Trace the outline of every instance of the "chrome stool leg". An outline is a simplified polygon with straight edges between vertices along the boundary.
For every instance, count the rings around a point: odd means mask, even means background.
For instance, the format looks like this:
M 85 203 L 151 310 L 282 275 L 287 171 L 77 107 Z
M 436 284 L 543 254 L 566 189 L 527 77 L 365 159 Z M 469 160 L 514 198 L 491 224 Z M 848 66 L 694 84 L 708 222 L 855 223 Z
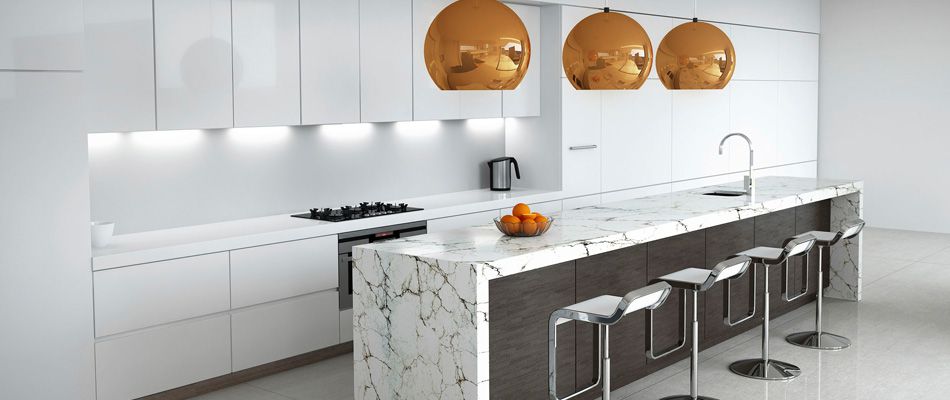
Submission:
M 762 333 L 762 357 L 759 359 L 749 359 L 737 361 L 731 364 L 729 368 L 733 373 L 750 378 L 764 380 L 789 380 L 798 377 L 801 373 L 801 369 L 794 365 L 784 362 L 770 359 L 769 348 L 770 299 L 769 282 L 769 265 L 763 264 L 765 282 Z
M 699 359 L 699 332 L 698 309 L 698 292 L 694 290 L 692 292 L 693 315 L 692 326 L 692 348 L 690 358 L 690 395 L 680 395 L 664 397 L 660 400 L 719 400 L 715 398 L 699 395 L 698 381 Z
M 794 345 L 801 347 L 820 350 L 829 350 L 833 351 L 840 350 L 850 347 L 851 343 L 850 340 L 842 336 L 824 332 L 822 324 L 823 318 L 823 290 L 824 285 L 823 278 L 823 250 L 825 246 L 818 246 L 819 253 L 818 270 L 818 287 L 816 313 L 816 330 L 804 332 L 794 333 L 786 337 L 786 341 Z

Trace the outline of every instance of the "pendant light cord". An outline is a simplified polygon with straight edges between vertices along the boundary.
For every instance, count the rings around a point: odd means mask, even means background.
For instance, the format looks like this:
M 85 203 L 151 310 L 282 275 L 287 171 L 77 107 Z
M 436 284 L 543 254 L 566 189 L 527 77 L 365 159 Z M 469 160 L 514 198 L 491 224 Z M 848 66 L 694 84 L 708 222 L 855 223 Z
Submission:
M 698 22 L 698 0 L 694 0 L 694 13 L 693 22 Z

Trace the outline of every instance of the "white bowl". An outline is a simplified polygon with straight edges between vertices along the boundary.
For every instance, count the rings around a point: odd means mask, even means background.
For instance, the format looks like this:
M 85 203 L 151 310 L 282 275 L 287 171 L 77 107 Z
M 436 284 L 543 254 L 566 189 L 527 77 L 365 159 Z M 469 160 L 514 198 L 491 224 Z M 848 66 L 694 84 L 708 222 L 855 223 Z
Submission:
M 114 232 L 115 226 L 115 222 L 91 222 L 91 229 L 92 243 L 93 247 L 100 248 L 110 245 Z

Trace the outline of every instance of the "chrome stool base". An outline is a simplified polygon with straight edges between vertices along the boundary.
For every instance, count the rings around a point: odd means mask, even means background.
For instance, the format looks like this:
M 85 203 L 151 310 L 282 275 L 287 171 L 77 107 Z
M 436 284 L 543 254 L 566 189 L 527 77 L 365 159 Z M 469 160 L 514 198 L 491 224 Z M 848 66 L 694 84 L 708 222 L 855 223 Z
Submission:
M 704 396 L 699 396 L 695 398 L 693 396 L 687 395 L 679 395 L 675 396 L 671 396 L 662 398 L 661 400 L 718 400 L 718 399 L 710 397 Z
M 778 381 L 783 380 L 790 380 L 798 377 L 801 373 L 801 369 L 794 365 L 780 361 L 759 359 L 747 359 L 734 362 L 728 367 L 732 372 L 738 375 L 754 379 Z
M 793 345 L 805 348 L 834 351 L 841 350 L 848 348 L 851 344 L 850 340 L 842 336 L 824 332 L 820 334 L 820 339 L 817 331 L 795 333 L 786 337 L 786 341 Z

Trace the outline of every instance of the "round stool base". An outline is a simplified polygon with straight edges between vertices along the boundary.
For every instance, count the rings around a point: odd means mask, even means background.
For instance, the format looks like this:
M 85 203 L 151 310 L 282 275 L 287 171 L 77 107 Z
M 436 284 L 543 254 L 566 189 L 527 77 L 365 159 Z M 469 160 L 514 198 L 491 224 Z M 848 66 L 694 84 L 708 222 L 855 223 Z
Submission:
M 750 378 L 762 380 L 790 380 L 798 377 L 801 373 L 801 369 L 794 365 L 780 361 L 773 360 L 753 359 L 747 359 L 734 362 L 728 367 L 732 372 L 738 375 Z
M 693 396 L 687 395 L 678 395 L 676 396 L 671 396 L 662 398 L 661 400 L 694 400 Z M 710 397 L 704 396 L 698 396 L 696 400 L 718 400 L 718 399 Z
M 792 334 L 786 337 L 787 342 L 796 346 L 813 349 L 835 351 L 844 349 L 850 347 L 851 343 L 849 339 L 838 335 L 822 332 L 820 339 L 817 332 L 812 331 L 810 332 L 802 332 Z

